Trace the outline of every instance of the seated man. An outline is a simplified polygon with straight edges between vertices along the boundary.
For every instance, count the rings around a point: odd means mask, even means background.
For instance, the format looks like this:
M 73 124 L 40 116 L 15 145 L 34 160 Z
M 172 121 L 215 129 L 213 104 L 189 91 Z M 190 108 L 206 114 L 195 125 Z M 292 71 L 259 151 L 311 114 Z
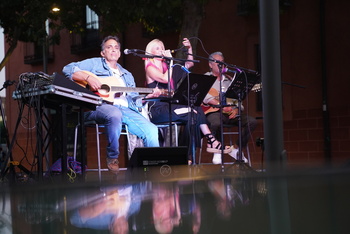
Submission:
M 205 73 L 208 75 L 217 76 L 217 80 L 214 83 L 209 92 L 203 101 L 204 105 L 208 106 L 205 111 L 206 116 L 209 123 L 211 132 L 220 140 L 220 129 L 221 125 L 219 108 L 210 108 L 210 104 L 215 106 L 220 105 L 219 97 L 220 83 L 220 78 L 221 80 L 222 88 L 224 93 L 226 91 L 232 79 L 229 75 L 225 74 L 220 75 L 218 63 L 213 61 L 219 61 L 224 62 L 224 55 L 220 52 L 213 52 L 209 57 L 209 64 L 210 72 Z M 242 130 L 242 148 L 246 148 L 249 138 L 250 134 L 253 132 L 257 125 L 256 119 L 250 116 L 244 115 L 242 112 L 241 116 Z M 231 100 L 227 100 L 227 104 L 234 104 L 231 106 L 227 106 L 223 107 L 223 124 L 233 125 L 238 126 L 239 122 L 237 117 L 238 111 L 237 103 L 237 100 Z M 233 149 L 229 154 L 232 157 L 237 160 L 238 146 L 238 139 Z M 221 164 L 221 153 L 218 154 L 214 154 L 213 159 L 214 164 Z M 242 159 L 245 163 L 247 160 L 243 155 Z
M 106 101 L 94 111 L 85 112 L 85 121 L 95 121 L 99 124 L 105 125 L 106 129 L 106 134 L 108 142 L 107 149 L 107 166 L 110 171 L 117 173 L 119 170 L 119 163 L 118 159 L 119 153 L 119 139 L 121 132 L 122 124 L 126 124 L 130 133 L 137 136 L 142 139 L 145 147 L 159 147 L 158 134 L 158 128 L 138 112 L 142 105 L 138 92 L 122 93 L 118 96 L 116 92 L 111 92 L 104 90 L 102 85 L 114 85 L 120 87 L 135 87 L 135 83 L 133 75 L 119 64 L 118 60 L 121 54 L 120 49 L 120 43 L 118 38 L 114 36 L 108 36 L 103 41 L 101 45 L 101 57 L 92 58 L 77 62 L 70 63 L 63 68 L 63 72 L 65 76 L 78 83 L 86 85 L 93 91 L 97 91 Z M 160 94 L 159 89 L 154 89 L 153 93 L 147 95 L 147 97 L 156 97 Z

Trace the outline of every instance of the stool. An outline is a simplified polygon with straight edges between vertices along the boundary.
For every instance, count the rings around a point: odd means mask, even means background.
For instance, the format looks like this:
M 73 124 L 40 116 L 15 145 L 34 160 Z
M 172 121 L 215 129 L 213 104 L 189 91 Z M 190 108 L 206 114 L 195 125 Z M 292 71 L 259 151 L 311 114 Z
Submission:
M 180 122 L 172 122 L 170 125 L 172 127 L 174 127 L 175 137 L 175 146 L 178 146 L 178 135 L 179 137 L 178 126 L 181 125 L 183 124 Z M 166 128 L 168 128 L 169 127 L 169 123 L 157 123 L 159 124 L 155 124 L 159 129 Z M 163 136 L 163 138 L 166 138 L 166 136 Z M 165 143 L 164 141 L 163 145 L 163 147 Z M 165 142 L 165 139 L 164 140 Z
M 101 179 L 101 171 L 108 171 L 108 169 L 102 169 L 101 164 L 100 145 L 100 140 L 99 135 L 104 133 L 100 131 L 100 128 L 104 128 L 105 126 L 101 124 L 98 124 L 94 121 L 86 121 L 84 124 L 85 127 L 93 127 L 95 128 L 96 136 L 97 156 L 97 158 L 98 168 L 92 169 L 86 169 L 86 171 L 98 171 L 100 181 Z M 74 156 L 73 154 L 74 160 L 76 160 L 77 142 L 78 135 L 79 123 L 75 128 L 74 148 Z M 127 125 L 122 124 L 122 130 L 121 135 L 125 135 L 127 136 L 127 140 L 129 143 L 129 133 Z M 128 154 L 132 153 L 131 152 L 130 146 L 128 143 Z

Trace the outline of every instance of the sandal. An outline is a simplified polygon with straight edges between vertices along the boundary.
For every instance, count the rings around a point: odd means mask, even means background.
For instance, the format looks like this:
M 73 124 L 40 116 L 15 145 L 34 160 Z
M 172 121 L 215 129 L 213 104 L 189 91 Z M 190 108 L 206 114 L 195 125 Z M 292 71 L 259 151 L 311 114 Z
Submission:
M 218 140 L 211 134 L 206 134 L 205 137 L 206 137 L 208 142 L 206 143 L 211 146 L 209 147 L 207 147 L 207 152 L 212 153 L 221 153 L 222 149 L 222 144 L 219 142 L 215 148 L 213 147 L 213 143 Z M 225 147 L 222 152 L 226 154 L 231 152 L 232 151 L 232 147 L 229 146 L 225 146 Z

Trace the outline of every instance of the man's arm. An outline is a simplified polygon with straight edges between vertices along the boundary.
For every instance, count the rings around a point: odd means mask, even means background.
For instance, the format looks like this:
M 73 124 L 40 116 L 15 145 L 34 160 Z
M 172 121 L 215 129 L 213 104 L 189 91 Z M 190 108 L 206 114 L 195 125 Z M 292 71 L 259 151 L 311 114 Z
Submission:
M 73 80 L 77 83 L 83 86 L 87 86 L 88 85 L 90 89 L 94 91 L 101 88 L 101 83 L 97 76 L 91 72 L 83 70 L 79 70 L 81 71 L 77 71 L 72 74 L 72 80 Z
M 80 67 L 83 66 L 86 62 L 88 67 L 89 63 L 92 67 L 92 64 L 90 64 L 90 60 L 85 60 L 81 62 L 73 62 L 65 66 L 62 71 L 66 77 L 74 81 L 80 85 L 86 87 L 88 84 L 90 89 L 94 91 L 100 88 L 101 88 L 101 83 L 96 75 L 91 72 L 87 70 L 84 70 Z

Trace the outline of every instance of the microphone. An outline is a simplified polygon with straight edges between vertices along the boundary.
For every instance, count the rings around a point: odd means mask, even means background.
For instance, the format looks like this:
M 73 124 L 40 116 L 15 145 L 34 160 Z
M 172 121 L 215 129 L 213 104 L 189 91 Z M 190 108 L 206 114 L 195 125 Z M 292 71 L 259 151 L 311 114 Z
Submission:
M 142 50 L 136 49 L 126 49 L 124 50 L 124 54 L 126 54 L 127 55 L 132 53 L 143 52 Z
M 186 72 L 187 73 L 191 73 L 185 66 L 181 66 L 182 70 Z
M 180 64 L 176 64 L 172 65 L 172 67 L 178 66 L 182 67 L 180 68 L 187 73 L 191 73 L 186 67 Z
M 240 74 L 242 71 L 240 69 L 236 68 L 235 67 L 236 71 L 234 70 L 229 69 L 226 67 L 225 66 L 222 70 L 222 73 L 227 73 L 228 72 L 235 73 L 237 70 Z
M 187 52 L 188 50 L 188 48 L 186 47 L 182 48 L 184 47 L 181 48 L 172 50 L 169 51 L 172 53 L 176 53 L 178 51 Z

